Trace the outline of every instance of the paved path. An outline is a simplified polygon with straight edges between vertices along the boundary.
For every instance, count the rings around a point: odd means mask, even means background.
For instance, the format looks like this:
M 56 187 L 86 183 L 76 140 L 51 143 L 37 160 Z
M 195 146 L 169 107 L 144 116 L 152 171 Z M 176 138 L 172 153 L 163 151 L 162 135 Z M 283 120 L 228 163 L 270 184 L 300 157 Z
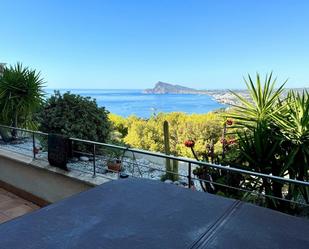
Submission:
M 13 219 L 17 217 L 33 211 L 39 209 L 40 207 L 15 195 L 1 188 L 0 189 L 0 224 L 9 220 Z

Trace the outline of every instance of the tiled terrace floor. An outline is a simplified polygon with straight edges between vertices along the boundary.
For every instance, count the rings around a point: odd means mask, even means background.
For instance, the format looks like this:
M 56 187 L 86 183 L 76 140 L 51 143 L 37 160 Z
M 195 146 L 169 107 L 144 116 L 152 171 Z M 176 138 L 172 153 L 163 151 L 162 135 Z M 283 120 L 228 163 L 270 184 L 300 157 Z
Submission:
M 15 195 L 1 188 L 0 189 L 0 224 L 4 222 L 12 219 L 25 214 L 33 211 L 40 208 L 40 207 Z

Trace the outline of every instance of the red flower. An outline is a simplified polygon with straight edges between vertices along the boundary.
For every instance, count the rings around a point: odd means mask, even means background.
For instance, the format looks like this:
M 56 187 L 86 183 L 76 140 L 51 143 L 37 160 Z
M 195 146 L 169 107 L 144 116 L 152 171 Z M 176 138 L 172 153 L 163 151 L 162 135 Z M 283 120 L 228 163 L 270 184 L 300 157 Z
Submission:
M 184 144 L 185 146 L 189 148 L 193 148 L 195 144 L 196 143 L 192 140 L 186 140 Z
M 236 140 L 234 139 L 232 139 L 228 141 L 228 145 L 229 143 L 231 145 L 236 143 Z
M 233 123 L 233 120 L 229 119 L 226 121 L 227 126 L 228 124 L 230 127 Z

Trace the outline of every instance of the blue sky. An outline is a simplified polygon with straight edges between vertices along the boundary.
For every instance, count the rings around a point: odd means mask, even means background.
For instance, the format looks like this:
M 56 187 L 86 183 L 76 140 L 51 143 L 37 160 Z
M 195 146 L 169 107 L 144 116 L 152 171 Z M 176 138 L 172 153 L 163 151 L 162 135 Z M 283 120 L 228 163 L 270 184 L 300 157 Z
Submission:
M 288 87 L 309 87 L 309 1 L 291 0 L 225 0 L 147 0 L 99 1 L 69 0 L 65 1 L 1 0 L 0 7 L 0 62 L 14 63 L 19 61 L 41 71 L 50 88 L 130 88 L 139 89 L 151 87 L 158 81 L 182 84 L 197 88 L 244 88 L 242 77 L 248 73 L 259 72 L 263 74 L 273 70 L 280 82 L 289 77 Z

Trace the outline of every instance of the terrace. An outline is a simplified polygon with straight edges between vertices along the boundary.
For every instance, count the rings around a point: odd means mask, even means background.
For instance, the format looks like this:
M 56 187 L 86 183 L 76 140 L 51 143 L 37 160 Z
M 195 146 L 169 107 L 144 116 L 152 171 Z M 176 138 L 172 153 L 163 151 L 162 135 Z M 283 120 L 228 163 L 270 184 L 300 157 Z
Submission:
M 34 204 L 33 203 L 22 198 L 2 188 L 0 188 L 0 224 L 7 221 L 23 215 L 36 210 L 40 208 L 40 207 Z
M 308 189 L 309 183 L 225 166 L 195 161 L 195 160 L 73 138 L 68 139 L 72 144 L 84 144 L 85 151 L 72 151 L 71 156 L 67 163 L 68 171 L 48 164 L 48 134 L 17 128 L 19 140 L 15 141 L 2 141 L 0 147 L 0 178 L 3 189 L 0 195 L 3 199 L 0 206 L 5 209 L 0 209 L 2 222 L 42 207 L 44 208 L 0 225 L 0 248 L 100 248 L 104 244 L 109 248 L 123 248 L 125 244 L 130 248 L 226 248 L 227 244 L 231 248 L 247 248 L 246 243 L 251 243 L 251 248 L 268 248 L 271 244 L 275 248 L 308 248 L 309 244 L 308 235 L 309 221 L 243 202 L 259 204 L 268 199 L 299 207 L 303 211 L 299 214 L 306 217 L 309 205 L 300 198 L 281 198 L 261 192 L 253 191 L 247 183 L 246 179 L 255 179 L 257 184 L 265 179 L 269 182 L 279 182 L 287 188 L 295 186 Z M 244 183 L 240 186 L 198 178 L 193 172 L 198 167 L 206 167 L 214 172 L 218 171 L 245 178 Z M 207 183 L 220 188 L 227 193 L 246 193 L 246 198 L 241 201 L 203 193 L 203 188 Z M 175 172 L 166 172 L 165 160 L 177 160 L 179 164 L 178 180 L 160 184 L 160 177 L 166 173 L 175 174 Z M 123 170 L 119 172 L 108 167 L 108 161 L 116 155 L 121 158 Z M 13 127 L 1 126 L 2 130 L 11 131 Z M 168 232 L 177 240 L 169 240 Z M 17 194 L 27 200 L 20 199 Z M 5 190 L 11 190 L 15 195 Z M 23 239 L 21 243 L 18 237 Z

